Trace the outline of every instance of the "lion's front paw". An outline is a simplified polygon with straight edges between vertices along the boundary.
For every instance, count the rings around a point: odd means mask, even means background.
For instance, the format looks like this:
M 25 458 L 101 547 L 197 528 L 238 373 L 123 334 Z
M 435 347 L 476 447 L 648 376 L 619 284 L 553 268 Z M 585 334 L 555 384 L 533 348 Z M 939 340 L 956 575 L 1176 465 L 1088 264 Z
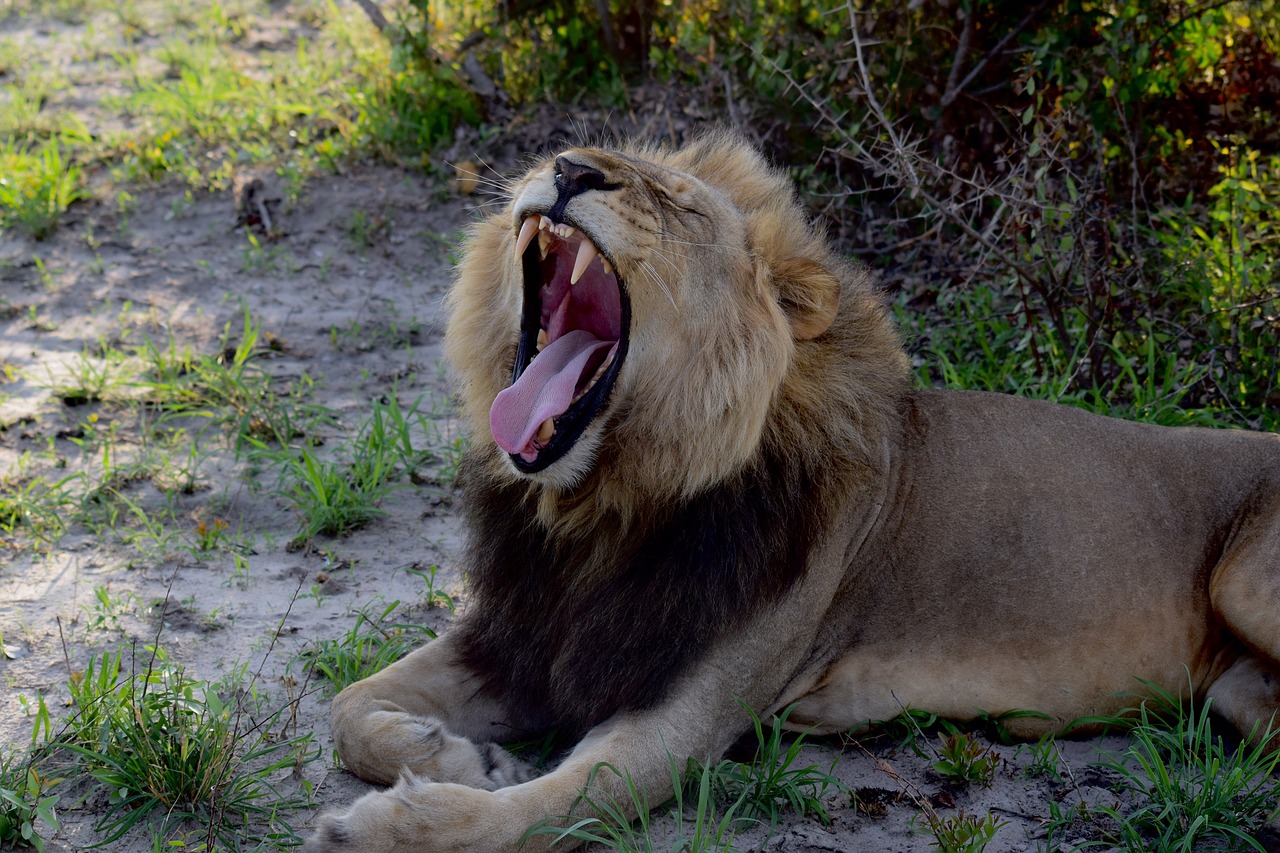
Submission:
M 518 836 L 509 837 L 511 830 L 503 825 L 502 816 L 495 808 L 492 793 L 464 786 L 428 782 L 405 776 L 387 792 L 365 794 L 344 812 L 323 814 L 313 835 L 304 845 L 304 853 L 487 853 L 512 850 L 518 845 Z
M 421 725 L 419 734 L 424 752 L 430 755 L 429 766 L 417 771 L 417 775 L 436 781 L 457 783 L 484 790 L 493 790 L 526 781 L 537 775 L 534 769 L 495 743 L 476 744 L 464 738 L 450 734 L 435 720 Z
M 397 712 L 376 712 L 367 716 L 368 735 L 360 738 L 347 737 L 345 732 L 336 732 L 341 755 L 348 767 L 361 777 L 374 782 L 392 783 L 403 770 L 420 779 L 461 784 L 485 790 L 493 790 L 526 781 L 537 775 L 532 767 L 493 743 L 478 744 L 449 732 L 440 721 Z
M 304 844 L 304 853 L 337 853 L 341 851 L 352 851 L 358 849 L 348 828 L 343 816 L 332 813 L 327 813 L 321 817 L 314 833 Z
M 479 746 L 478 750 L 487 767 L 485 776 L 492 783 L 490 789 L 496 789 L 522 783 L 536 777 L 539 773 L 532 765 L 516 757 L 496 743 L 491 742 Z

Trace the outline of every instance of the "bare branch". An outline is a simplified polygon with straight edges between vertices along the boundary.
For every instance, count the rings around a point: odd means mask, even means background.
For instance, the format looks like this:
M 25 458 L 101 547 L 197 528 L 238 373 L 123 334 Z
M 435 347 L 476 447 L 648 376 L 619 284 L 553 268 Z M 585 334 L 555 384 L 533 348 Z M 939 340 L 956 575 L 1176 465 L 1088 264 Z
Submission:
M 991 58 L 1000 54 L 1010 41 L 1020 33 L 1050 4 L 1050 0 L 1041 0 L 1017 25 L 1004 35 L 998 43 L 976 64 L 959 84 L 952 86 L 952 80 L 948 80 L 947 89 L 939 105 L 941 110 L 945 110 L 968 86 L 982 70 Z M 962 56 L 958 49 L 957 56 L 957 63 L 952 70 L 953 77 Z M 966 35 L 970 21 L 966 21 Z
M 371 21 L 379 31 L 385 33 L 390 26 L 388 21 L 380 9 L 373 0 L 354 0 L 363 10 Z

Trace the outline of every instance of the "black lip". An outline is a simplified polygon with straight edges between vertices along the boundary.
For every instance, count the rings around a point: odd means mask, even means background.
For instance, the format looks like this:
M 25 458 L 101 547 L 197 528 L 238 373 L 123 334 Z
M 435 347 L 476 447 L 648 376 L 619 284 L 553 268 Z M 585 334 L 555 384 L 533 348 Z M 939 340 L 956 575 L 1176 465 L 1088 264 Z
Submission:
M 537 454 L 534 460 L 528 461 L 518 454 L 508 454 L 514 465 L 521 473 L 530 474 L 542 471 L 566 455 L 581 437 L 586 428 L 606 407 L 620 369 L 628 351 L 631 308 L 627 289 L 615 266 L 614 275 L 618 285 L 621 317 L 621 332 L 612 363 L 586 394 L 555 420 L 556 430 L 551 440 Z M 522 257 L 522 267 L 524 279 L 523 308 L 520 333 L 512 376 L 513 384 L 531 363 L 541 325 L 541 303 L 540 290 L 542 283 L 541 259 L 536 238 L 526 249 Z

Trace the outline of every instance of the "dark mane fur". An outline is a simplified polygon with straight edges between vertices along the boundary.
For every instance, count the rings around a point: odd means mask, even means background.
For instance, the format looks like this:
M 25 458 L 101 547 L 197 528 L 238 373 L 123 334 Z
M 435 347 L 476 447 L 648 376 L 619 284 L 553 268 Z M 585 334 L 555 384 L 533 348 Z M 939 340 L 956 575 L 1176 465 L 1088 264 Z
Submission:
M 466 664 L 482 676 L 486 690 L 508 698 L 513 718 L 526 720 L 529 730 L 557 727 L 566 733 L 580 733 L 621 711 L 650 708 L 663 700 L 672 681 L 719 637 L 786 593 L 804 573 L 809 555 L 826 523 L 823 508 L 840 472 L 817 468 L 800 455 L 765 444 L 755 462 L 738 476 L 628 526 L 603 524 L 587 536 L 551 533 L 536 517 L 534 486 L 488 479 L 481 464 L 468 464 L 463 471 L 463 495 L 470 524 L 469 561 L 473 603 L 460 625 Z

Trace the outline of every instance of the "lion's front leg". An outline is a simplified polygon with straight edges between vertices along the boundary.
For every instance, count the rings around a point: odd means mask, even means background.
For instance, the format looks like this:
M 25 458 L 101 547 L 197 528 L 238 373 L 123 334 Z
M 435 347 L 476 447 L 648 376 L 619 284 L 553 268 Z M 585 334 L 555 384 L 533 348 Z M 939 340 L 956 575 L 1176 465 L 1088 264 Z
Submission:
M 420 760 L 424 751 L 399 732 L 390 746 L 377 742 L 380 721 L 374 702 L 393 703 L 404 714 L 436 718 L 455 734 L 477 741 L 510 737 L 497 703 L 477 697 L 474 683 L 454 656 L 448 635 L 364 683 L 379 686 L 357 690 L 334 709 L 335 731 L 347 745 L 342 756 L 355 768 L 385 760 L 389 772 L 404 775 L 390 791 L 366 795 L 342 812 L 325 815 L 305 849 L 310 853 L 505 853 L 546 849 L 554 835 L 524 836 L 539 821 L 588 817 L 591 800 L 634 815 L 631 785 L 647 804 L 660 804 L 672 795 L 671 764 L 684 769 L 688 760 L 715 761 L 751 723 L 744 705 L 762 715 L 787 700 L 789 684 L 811 682 L 810 674 L 800 674 L 801 662 L 808 658 L 817 624 L 812 615 L 829 599 L 839 573 L 814 569 L 793 593 L 717 643 L 678 680 L 652 709 L 621 713 L 591 730 L 554 772 L 513 785 L 487 790 L 464 786 L 416 769 L 436 763 Z M 598 770 L 605 763 L 627 776 Z M 376 713 L 355 714 L 360 705 Z M 441 654 L 426 663 L 433 648 Z M 396 760 L 405 753 L 416 757 L 411 760 Z
M 511 740 L 517 733 L 500 704 L 479 694 L 472 674 L 456 662 L 454 645 L 447 636 L 416 651 L 378 673 L 343 690 L 332 702 L 332 729 L 338 751 L 345 765 L 362 779 L 389 785 L 407 773 L 421 780 L 455 783 L 479 789 L 492 790 L 525 781 L 534 775 L 534 770 L 498 746 L 495 740 Z
M 672 796 L 671 764 L 684 769 L 688 760 L 715 761 L 751 722 L 741 703 L 758 710 L 769 706 L 793 662 L 765 651 L 779 630 L 750 630 L 722 644 L 675 684 L 665 699 L 653 709 L 622 713 L 591 730 L 558 767 L 545 775 L 511 786 L 488 791 L 404 775 L 391 790 L 364 796 L 342 812 L 325 815 L 305 850 L 309 853 L 511 853 L 546 849 L 555 835 L 525 836 L 531 826 L 571 815 L 573 820 L 591 816 L 591 802 L 612 806 L 631 816 L 637 811 L 629 786 L 640 792 L 642 802 L 657 805 Z M 778 623 L 795 615 L 782 606 L 748 627 L 779 628 Z M 555 850 L 569 849 L 573 843 L 559 843 Z M 601 768 L 605 763 L 626 777 Z
M 659 804 L 671 795 L 671 761 L 683 768 L 687 759 L 714 760 L 724 751 L 726 739 L 749 724 L 747 714 L 735 705 L 736 719 L 731 722 L 721 713 L 704 713 L 679 701 L 651 712 L 624 715 L 594 729 L 555 771 L 515 786 L 489 791 L 403 776 L 391 790 L 365 795 L 342 813 L 325 815 L 307 846 L 307 853 L 510 853 L 545 850 L 555 835 L 526 836 L 529 829 L 540 822 L 572 815 L 571 821 L 591 816 L 590 802 L 608 804 L 633 817 L 636 809 L 628 784 L 643 793 L 645 803 Z M 627 773 L 627 779 L 600 767 L 606 763 Z M 573 842 L 557 844 L 556 849 L 568 849 Z

